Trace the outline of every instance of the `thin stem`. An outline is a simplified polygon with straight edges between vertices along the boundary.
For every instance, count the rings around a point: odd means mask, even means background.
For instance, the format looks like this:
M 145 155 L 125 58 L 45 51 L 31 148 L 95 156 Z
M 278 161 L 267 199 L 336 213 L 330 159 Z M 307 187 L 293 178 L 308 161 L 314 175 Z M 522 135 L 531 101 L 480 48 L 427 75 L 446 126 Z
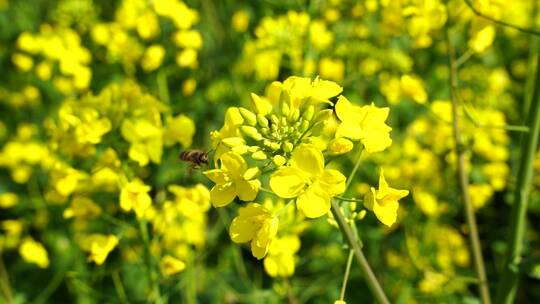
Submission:
M 519 31 L 525 33 L 533 35 L 540 36 L 540 32 L 533 29 L 524 28 L 517 25 L 511 24 L 501 20 L 496 19 L 481 12 L 475 8 L 472 4 L 470 0 L 464 0 L 468 7 L 478 16 L 488 20 L 498 25 L 508 27 Z
M 460 131 L 460 124 L 458 112 L 457 91 L 458 86 L 457 73 L 457 68 L 455 64 L 455 56 L 454 49 L 448 32 L 447 30 L 446 35 L 448 47 L 450 76 L 449 82 L 450 90 L 450 97 L 452 105 L 452 109 L 454 137 L 456 148 L 457 160 L 458 178 L 460 186 L 461 195 L 465 208 L 465 214 L 470 234 L 469 235 L 473 253 L 473 257 L 476 273 L 479 279 L 479 290 L 482 301 L 482 303 L 487 304 L 491 303 L 488 283 L 485 271 L 484 261 L 481 251 L 481 247 L 474 210 L 468 190 L 469 184 L 468 174 L 465 165 L 465 154 L 463 140 Z
M 159 284 L 153 261 L 150 247 L 150 243 L 147 225 L 146 221 L 142 219 L 139 220 L 139 225 L 141 236 L 143 240 L 144 249 L 145 253 L 144 252 L 145 262 L 150 282 L 153 302 L 157 304 L 160 303 L 164 303 L 161 297 Z
M 127 298 L 127 296 L 121 280 L 120 275 L 118 271 L 114 271 L 112 274 L 112 278 L 116 293 L 121 303 L 128 303 Z
M 377 279 L 372 270 L 360 247 L 359 243 L 350 227 L 347 223 L 345 218 L 340 209 L 339 205 L 333 199 L 331 202 L 331 210 L 341 231 L 342 231 L 347 240 L 348 243 L 356 258 L 358 263 L 364 274 L 369 288 L 379 303 L 384 304 L 388 304 L 390 303 Z
M 350 273 L 350 271 L 354 255 L 354 251 L 353 250 L 349 250 L 349 253 L 346 266 L 345 272 L 344 274 L 342 286 L 339 299 L 343 301 L 345 296 L 346 289 Z
M 460 67 L 463 64 L 474 55 L 474 51 L 471 49 L 469 49 L 464 53 L 458 58 L 457 58 L 455 62 L 456 68 Z
M 511 215 L 510 247 L 507 253 L 505 265 L 497 290 L 497 303 L 513 303 L 518 285 L 519 271 L 526 227 L 526 218 L 527 208 L 533 175 L 533 166 L 540 133 L 540 55 L 538 53 L 534 90 L 529 109 L 529 115 L 527 121 L 530 132 L 523 134 L 521 145 L 521 155 L 517 181 Z
M 360 148 L 361 149 L 358 153 L 357 160 L 354 167 L 349 176 L 346 183 L 345 193 L 349 188 L 353 180 L 360 165 L 361 161 L 361 157 L 363 150 L 364 149 Z
M 8 274 L 3 259 L 0 254 L 0 288 L 2 293 L 3 299 L 4 299 L 6 304 L 11 304 L 13 301 L 12 293 Z
M 363 203 L 363 200 L 360 199 L 348 198 L 340 196 L 334 196 L 334 198 L 339 200 L 344 201 L 356 202 Z

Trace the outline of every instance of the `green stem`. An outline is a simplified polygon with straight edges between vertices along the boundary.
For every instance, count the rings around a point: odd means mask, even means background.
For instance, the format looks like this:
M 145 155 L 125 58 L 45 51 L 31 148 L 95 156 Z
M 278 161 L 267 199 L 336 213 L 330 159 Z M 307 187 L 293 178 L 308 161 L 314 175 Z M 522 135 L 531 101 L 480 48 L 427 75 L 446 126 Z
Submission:
M 158 304 L 164 303 L 161 297 L 159 284 L 155 266 L 153 262 L 150 246 L 150 242 L 149 237 L 147 225 L 146 221 L 142 219 L 139 219 L 139 227 L 141 235 L 143 242 L 145 253 L 144 252 L 145 262 L 150 282 L 152 295 L 150 298 L 151 300 L 152 298 L 154 303 Z
M 529 109 L 529 114 L 527 122 L 530 132 L 523 134 L 521 145 L 521 155 L 517 181 L 512 208 L 511 215 L 510 247 L 506 257 L 505 266 L 497 290 L 497 303 L 513 303 L 518 285 L 519 271 L 525 233 L 527 207 L 533 175 L 533 166 L 540 133 L 540 55 L 538 53 L 534 90 Z
M 13 300 L 10 283 L 8 274 L 4 264 L 3 259 L 0 254 L 0 291 L 1 289 L 3 299 L 4 299 L 6 304 L 10 304 L 14 301 Z
M 469 185 L 469 180 L 467 170 L 466 171 L 464 145 L 460 130 L 460 124 L 458 112 L 457 90 L 458 88 L 457 71 L 457 67 L 455 63 L 455 56 L 454 49 L 448 31 L 446 32 L 449 57 L 449 61 L 450 77 L 449 81 L 450 91 L 450 96 L 452 107 L 454 138 L 456 148 L 458 177 L 461 193 L 461 197 L 465 208 L 465 212 L 473 255 L 475 270 L 479 280 L 479 290 L 482 301 L 482 303 L 487 304 L 491 303 L 489 291 L 489 287 L 487 279 L 479 236 L 474 209 L 471 200 L 468 189 Z
M 384 304 L 388 304 L 390 303 L 377 279 L 372 270 L 360 247 L 359 243 L 350 227 L 347 223 L 345 218 L 340 209 L 339 205 L 333 199 L 331 202 L 331 210 L 338 225 L 340 229 L 346 238 L 347 241 L 356 258 L 358 263 L 364 274 L 369 288 L 379 303 Z
M 361 149 L 358 153 L 357 160 L 353 169 L 350 174 L 347 180 L 346 185 L 345 192 L 348 190 L 353 180 L 360 165 L 361 161 L 361 157 L 363 150 L 364 149 L 360 148 Z
M 540 32 L 533 29 L 525 28 L 521 27 L 517 25 L 511 24 L 501 20 L 496 19 L 481 12 L 475 8 L 471 2 L 471 0 L 464 0 L 467 5 L 476 15 L 492 22 L 498 25 L 503 26 L 517 30 L 521 32 L 533 35 L 540 36 Z
M 116 293 L 121 304 L 122 303 L 128 303 L 127 296 L 121 280 L 120 275 L 118 271 L 114 271 L 112 274 L 112 278 Z
M 349 277 L 353 259 L 354 255 L 354 251 L 353 250 L 349 250 L 349 253 L 346 266 L 345 272 L 344 274 L 342 286 L 339 299 L 343 301 L 345 296 L 346 289 Z
M 356 202 L 363 203 L 363 200 L 360 199 L 348 198 L 340 196 L 334 196 L 334 198 L 339 200 L 344 201 Z

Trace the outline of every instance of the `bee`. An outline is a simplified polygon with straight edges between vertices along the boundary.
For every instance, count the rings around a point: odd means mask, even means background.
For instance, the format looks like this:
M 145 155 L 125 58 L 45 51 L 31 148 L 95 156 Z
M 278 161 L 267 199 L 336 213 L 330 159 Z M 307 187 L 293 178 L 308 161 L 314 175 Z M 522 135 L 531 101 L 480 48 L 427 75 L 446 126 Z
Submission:
M 185 150 L 187 151 L 182 151 L 179 156 L 180 159 L 186 162 L 190 162 L 192 164 L 191 169 L 193 169 L 199 167 L 204 164 L 205 165 L 209 164 L 208 163 L 208 153 L 201 150 Z

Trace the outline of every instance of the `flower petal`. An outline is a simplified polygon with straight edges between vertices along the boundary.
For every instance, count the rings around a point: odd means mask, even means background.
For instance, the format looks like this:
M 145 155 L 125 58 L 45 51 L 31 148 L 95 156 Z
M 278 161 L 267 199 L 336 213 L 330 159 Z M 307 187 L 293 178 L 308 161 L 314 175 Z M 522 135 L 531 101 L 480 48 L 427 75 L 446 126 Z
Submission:
M 260 185 L 260 181 L 258 180 L 247 181 L 245 180 L 238 180 L 236 183 L 236 192 L 240 199 L 244 201 L 252 201 L 256 198 Z
M 299 146 L 293 153 L 292 157 L 291 166 L 299 169 L 307 174 L 312 177 L 317 177 L 323 173 L 324 165 L 324 158 L 322 152 L 314 146 L 305 144 Z
M 373 211 L 378 219 L 384 224 L 389 227 L 396 222 L 397 218 L 397 212 L 399 205 L 397 201 L 386 201 L 384 205 L 384 206 L 377 203 L 376 202 L 373 206 Z
M 320 178 L 320 181 L 324 189 L 332 196 L 340 194 L 344 192 L 346 187 L 346 177 L 340 172 L 336 170 L 332 169 L 325 170 Z
M 227 152 L 221 156 L 220 161 L 221 159 L 221 168 L 227 171 L 235 178 L 241 176 L 247 169 L 247 165 L 244 159 L 239 155 L 235 153 L 231 152 Z
M 224 184 L 230 181 L 227 175 L 223 170 L 219 169 L 211 169 L 213 170 L 208 170 L 202 173 L 206 176 L 206 177 L 216 184 Z
M 330 196 L 321 188 L 316 186 L 312 186 L 298 197 L 296 202 L 297 208 L 303 212 L 307 218 L 316 218 L 325 215 L 330 209 Z
M 302 173 L 299 169 L 291 167 L 281 167 L 274 173 L 272 175 L 269 182 L 271 189 L 279 196 L 283 198 L 292 198 L 298 196 L 303 190 L 306 185 L 304 177 Z
M 227 205 L 233 201 L 236 195 L 236 186 L 232 183 L 228 183 L 221 185 L 215 185 L 212 189 L 210 193 L 211 197 L 211 201 L 214 207 L 222 207 Z

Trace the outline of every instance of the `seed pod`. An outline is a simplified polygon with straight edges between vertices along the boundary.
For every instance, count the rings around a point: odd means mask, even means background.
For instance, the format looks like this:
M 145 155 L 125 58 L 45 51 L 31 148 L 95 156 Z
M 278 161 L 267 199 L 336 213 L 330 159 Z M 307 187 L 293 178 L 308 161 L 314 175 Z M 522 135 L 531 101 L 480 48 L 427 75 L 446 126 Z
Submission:
M 243 134 L 257 141 L 259 141 L 263 139 L 262 135 L 259 133 L 255 127 L 247 126 L 240 126 L 240 129 Z
M 239 111 L 241 115 L 244 119 L 245 123 L 246 123 L 251 126 L 255 126 L 257 122 L 257 117 L 254 113 L 247 109 L 240 106 Z

